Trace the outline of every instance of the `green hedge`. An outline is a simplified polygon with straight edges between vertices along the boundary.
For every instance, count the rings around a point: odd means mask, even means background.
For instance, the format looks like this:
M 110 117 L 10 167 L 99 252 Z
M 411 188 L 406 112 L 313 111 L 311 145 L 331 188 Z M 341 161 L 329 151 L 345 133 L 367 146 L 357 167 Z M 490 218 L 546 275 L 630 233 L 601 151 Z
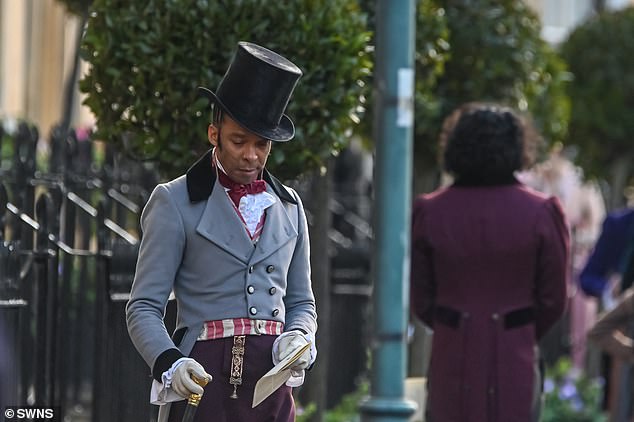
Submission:
M 297 64 L 304 72 L 287 111 L 298 127 L 295 141 L 274 147 L 268 166 L 281 178 L 292 178 L 303 172 L 321 167 L 325 158 L 344 147 L 364 112 L 364 102 L 370 87 L 368 81 L 372 64 L 367 48 L 369 37 L 365 16 L 353 0 L 295 0 L 291 2 L 258 0 L 222 1 L 194 0 L 149 0 L 141 2 L 118 0 L 95 0 L 81 54 L 92 66 L 79 85 L 87 95 L 85 102 L 97 116 L 97 136 L 123 147 L 134 157 L 158 161 L 164 177 L 171 177 L 181 173 L 207 147 L 206 130 L 210 118 L 205 100 L 196 98 L 195 86 L 204 85 L 215 90 L 234 53 L 238 40 L 251 41 L 281 53 Z

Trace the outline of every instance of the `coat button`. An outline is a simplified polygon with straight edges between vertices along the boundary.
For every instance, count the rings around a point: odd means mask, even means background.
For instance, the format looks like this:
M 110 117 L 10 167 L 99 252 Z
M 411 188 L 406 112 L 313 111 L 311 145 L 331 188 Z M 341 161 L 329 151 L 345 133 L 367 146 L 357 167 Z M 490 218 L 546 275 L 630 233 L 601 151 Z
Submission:
M 249 311 L 251 315 L 256 315 L 257 313 L 257 309 L 254 307 L 250 307 Z
M 250 266 L 248 270 L 248 273 L 253 273 L 254 267 L 252 266 Z
M 496 313 L 495 312 L 492 316 L 492 319 L 496 321 L 499 319 L 499 315 Z
M 276 268 L 272 265 L 268 265 L 270 266 L 267 266 L 266 271 L 268 273 L 272 273 L 275 269 Z
M 276 289 L 275 287 L 271 287 L 269 290 L 269 294 L 272 295 L 274 295 L 276 293 Z
M 254 286 L 253 285 L 249 285 L 247 288 L 247 291 L 249 294 L 253 294 L 255 290 Z
M 274 309 L 272 313 L 272 315 L 273 317 L 277 317 L 279 314 L 279 309 Z

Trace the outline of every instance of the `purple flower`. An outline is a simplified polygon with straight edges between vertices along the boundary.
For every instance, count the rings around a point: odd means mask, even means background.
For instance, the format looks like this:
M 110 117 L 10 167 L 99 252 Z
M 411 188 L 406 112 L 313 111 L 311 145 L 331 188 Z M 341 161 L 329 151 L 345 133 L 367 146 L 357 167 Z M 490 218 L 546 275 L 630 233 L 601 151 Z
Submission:
M 577 391 L 576 387 L 572 381 L 567 379 L 563 385 L 562 386 L 559 393 L 559 398 L 563 400 L 568 400 L 572 398 L 577 395 Z

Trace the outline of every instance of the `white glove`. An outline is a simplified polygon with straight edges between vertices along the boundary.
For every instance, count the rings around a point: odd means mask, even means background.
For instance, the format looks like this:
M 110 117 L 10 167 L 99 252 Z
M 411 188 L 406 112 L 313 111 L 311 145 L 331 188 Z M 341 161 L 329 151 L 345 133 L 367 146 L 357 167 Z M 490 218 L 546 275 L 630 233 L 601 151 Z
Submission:
M 274 361 L 281 361 L 290 355 L 295 353 L 299 349 L 306 345 L 308 342 L 303 333 L 297 330 L 293 330 L 284 333 L 277 338 L 275 347 L 273 349 L 274 357 Z M 290 370 L 299 371 L 308 368 L 312 362 L 311 355 L 311 348 L 308 348 L 292 365 Z
M 186 398 L 191 394 L 203 394 L 204 390 L 203 387 L 194 382 L 192 375 L 202 380 L 207 380 L 207 382 L 212 381 L 212 376 L 208 374 L 198 362 L 190 358 L 185 358 L 180 361 L 174 370 L 172 375 L 170 388 L 179 395 Z

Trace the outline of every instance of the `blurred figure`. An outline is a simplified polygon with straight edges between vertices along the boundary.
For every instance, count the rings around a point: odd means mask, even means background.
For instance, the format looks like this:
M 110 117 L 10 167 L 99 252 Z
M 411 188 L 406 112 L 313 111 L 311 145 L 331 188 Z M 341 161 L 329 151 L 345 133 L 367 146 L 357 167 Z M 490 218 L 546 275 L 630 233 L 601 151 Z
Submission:
M 602 230 L 594 249 L 580 275 L 580 284 L 585 293 L 600 299 L 603 309 L 610 312 L 619 302 L 619 296 L 634 284 L 634 208 L 629 207 L 610 212 L 604 220 Z M 606 387 L 604 391 L 604 407 L 610 410 L 613 420 L 620 421 L 624 420 L 633 412 L 630 408 L 632 392 L 631 382 L 634 377 L 634 372 L 631 362 L 613 358 L 617 356 L 610 356 L 603 361 L 603 374 L 606 379 Z M 630 327 L 629 336 L 634 335 L 634 327 Z M 628 197 L 629 206 L 633 205 Z
M 571 239 L 571 271 L 568 283 L 568 309 L 567 318 L 563 318 L 541 343 L 542 354 L 547 364 L 552 364 L 561 356 L 570 354 L 574 367 L 593 373 L 598 372 L 598 356 L 593 355 L 587 356 L 586 337 L 587 332 L 596 320 L 597 310 L 597 303 L 595 299 L 584 294 L 579 287 L 579 275 L 598 237 L 602 222 L 605 217 L 605 206 L 600 190 L 596 184 L 584 181 L 581 169 L 575 166 L 571 158 L 575 153 L 572 149 L 563 147 L 562 143 L 557 143 L 552 149 L 547 160 L 535 166 L 529 171 L 520 173 L 518 177 L 523 183 L 545 194 L 557 196 L 560 201 L 570 227 Z
M 411 309 L 414 314 L 434 330 L 428 385 L 427 421 L 535 421 L 539 418 L 541 387 L 537 342 L 561 316 L 565 308 L 570 234 L 558 199 L 537 192 L 520 183 L 513 173 L 532 164 L 532 153 L 537 136 L 530 125 L 509 108 L 471 102 L 461 107 L 446 120 L 441 141 L 444 168 L 455 178 L 453 184 L 417 198 L 413 206 L 411 276 Z
M 580 275 L 580 284 L 585 293 L 601 299 L 604 307 L 609 308 L 614 307 L 614 297 L 629 287 L 632 283 L 632 275 L 625 277 L 628 267 L 632 267 L 631 263 L 634 253 L 632 252 L 634 240 L 634 208 L 611 211 L 604 220 L 601 233 L 594 249 Z

